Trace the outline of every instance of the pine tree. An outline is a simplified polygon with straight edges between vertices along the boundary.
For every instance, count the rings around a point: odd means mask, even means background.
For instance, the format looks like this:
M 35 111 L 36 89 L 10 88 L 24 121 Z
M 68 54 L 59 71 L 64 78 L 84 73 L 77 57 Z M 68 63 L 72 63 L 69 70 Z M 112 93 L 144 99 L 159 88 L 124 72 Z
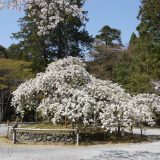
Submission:
M 111 26 L 105 25 L 99 32 L 101 33 L 95 37 L 98 39 L 100 39 L 100 40 L 105 42 L 106 47 L 111 46 L 112 46 L 116 43 L 115 42 L 119 44 L 121 44 L 121 39 L 120 34 L 121 36 L 121 31 L 117 29 L 113 28 L 109 27 Z

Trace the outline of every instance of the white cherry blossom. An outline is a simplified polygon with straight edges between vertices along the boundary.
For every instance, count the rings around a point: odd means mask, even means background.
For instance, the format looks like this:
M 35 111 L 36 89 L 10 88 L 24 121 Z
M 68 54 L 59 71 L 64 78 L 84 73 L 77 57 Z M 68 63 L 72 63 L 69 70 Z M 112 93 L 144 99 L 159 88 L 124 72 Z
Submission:
M 85 68 L 85 64 L 78 58 L 69 57 L 62 60 L 59 60 L 49 64 L 45 72 L 37 75 L 35 79 L 32 79 L 23 83 L 13 92 L 13 96 L 12 103 L 15 108 L 19 111 L 23 113 L 25 109 L 35 109 L 43 118 L 56 123 L 60 123 L 66 119 L 67 119 L 68 123 L 75 123 L 87 125 L 98 123 L 104 128 L 111 129 L 119 127 L 129 127 L 135 124 L 140 123 L 144 123 L 153 124 L 154 112 L 160 112 L 160 97 L 156 95 L 152 94 L 140 94 L 136 96 L 132 96 L 129 94 L 117 84 L 110 81 L 106 81 L 100 80 L 95 78 L 87 72 Z
M 66 15 L 72 15 L 73 17 L 77 17 L 83 20 L 84 19 L 83 14 L 83 8 L 77 5 L 74 1 L 70 0 L 49 0 L 51 1 L 43 0 L 10 0 L 8 1 L 4 0 L 0 0 L 0 8 L 7 6 L 7 7 L 11 8 L 15 8 L 19 10 L 20 10 L 23 8 L 27 8 L 31 11 L 29 17 L 33 16 L 37 17 L 35 20 L 39 30 L 38 35 L 44 35 L 49 34 L 49 32 L 50 30 L 55 28 L 59 22 L 65 21 Z

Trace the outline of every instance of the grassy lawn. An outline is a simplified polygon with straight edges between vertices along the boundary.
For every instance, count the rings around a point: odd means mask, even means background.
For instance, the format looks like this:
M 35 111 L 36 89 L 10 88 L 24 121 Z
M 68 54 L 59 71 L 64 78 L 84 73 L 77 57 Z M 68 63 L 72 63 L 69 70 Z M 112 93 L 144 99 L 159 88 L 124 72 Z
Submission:
M 51 123 L 36 123 L 38 124 L 33 124 L 22 126 L 22 128 L 27 128 L 40 129 L 66 129 L 66 127 L 63 125 L 54 125 Z M 69 129 L 73 128 L 71 126 L 67 126 L 67 130 L 68 129 Z

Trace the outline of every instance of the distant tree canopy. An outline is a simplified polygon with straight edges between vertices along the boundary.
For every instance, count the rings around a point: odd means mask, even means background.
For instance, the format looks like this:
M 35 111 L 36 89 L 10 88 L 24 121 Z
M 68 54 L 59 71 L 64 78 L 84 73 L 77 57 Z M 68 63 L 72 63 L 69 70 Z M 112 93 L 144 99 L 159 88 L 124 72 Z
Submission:
M 138 16 L 140 23 L 137 28 L 138 34 L 133 33 L 131 36 L 128 47 L 125 51 L 114 50 L 115 52 L 104 49 L 105 47 L 101 45 L 96 45 L 96 49 L 94 53 L 96 56 L 95 61 L 98 55 L 98 62 L 94 61 L 95 62 L 90 62 L 88 68 L 93 74 L 99 78 L 105 79 L 109 79 L 120 84 L 122 84 L 125 89 L 129 92 L 133 94 L 144 93 L 151 93 L 155 92 L 154 87 L 152 82 L 160 80 L 160 39 L 160 27 L 159 29 L 160 23 L 160 0 L 142 0 L 140 10 Z M 102 37 L 105 45 L 112 44 L 112 38 L 105 41 L 105 37 L 112 34 L 108 33 L 110 27 L 103 27 L 106 29 L 102 29 L 98 37 Z M 108 72 L 108 68 L 112 68 L 112 72 Z M 101 34 L 104 32 L 109 34 Z
M 0 46 L 0 57 L 5 58 L 9 57 L 8 56 L 7 53 L 7 49 L 1 45 Z
M 96 38 L 104 42 L 106 46 L 113 46 L 115 44 L 121 44 L 121 36 L 120 38 L 121 34 L 121 31 L 117 29 L 113 28 L 109 27 L 111 26 L 106 25 L 104 26 L 103 26 L 101 30 L 99 32 L 100 34 L 96 36 Z
M 114 70 L 116 65 L 118 64 L 122 56 L 122 54 L 124 51 L 121 41 L 121 31 L 117 29 L 114 29 L 107 25 L 106 25 L 100 30 L 100 34 L 95 37 L 93 45 L 93 49 L 90 53 L 91 57 L 95 60 L 86 64 L 88 64 L 87 67 L 88 71 L 93 74 L 96 78 L 103 79 L 108 79 L 113 80 L 113 79 L 115 72 Z

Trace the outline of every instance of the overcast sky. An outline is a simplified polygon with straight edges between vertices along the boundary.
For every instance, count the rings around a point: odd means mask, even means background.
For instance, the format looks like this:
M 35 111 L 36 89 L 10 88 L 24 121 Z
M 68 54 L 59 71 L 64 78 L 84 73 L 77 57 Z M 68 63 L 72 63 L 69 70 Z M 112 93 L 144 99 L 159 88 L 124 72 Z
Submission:
M 120 29 L 122 32 L 122 40 L 124 45 L 128 44 L 129 39 L 132 33 L 136 31 L 136 26 L 137 26 L 139 22 L 136 17 L 137 17 L 139 9 L 140 4 L 140 0 L 87 0 L 85 5 L 85 9 L 88 11 L 88 15 L 89 21 L 87 24 L 87 29 L 91 35 L 95 35 L 99 33 L 98 32 L 104 25 L 108 25 L 114 28 Z M 0 44 L 6 47 L 10 46 L 10 44 L 14 43 L 17 41 L 11 39 L 10 37 L 13 32 L 17 32 L 20 29 L 18 25 L 17 20 L 21 17 L 23 17 L 23 12 L 19 13 L 15 11 L 11 10 L 3 9 L 4 10 L 0 10 Z

